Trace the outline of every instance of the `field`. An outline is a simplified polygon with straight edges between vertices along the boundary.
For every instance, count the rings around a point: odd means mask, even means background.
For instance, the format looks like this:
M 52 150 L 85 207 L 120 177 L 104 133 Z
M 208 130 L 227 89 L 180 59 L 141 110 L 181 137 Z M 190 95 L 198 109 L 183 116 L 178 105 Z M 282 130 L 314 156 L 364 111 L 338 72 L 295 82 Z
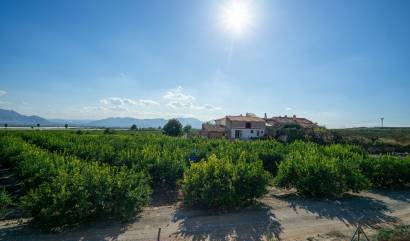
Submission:
M 410 145 L 410 128 L 400 127 L 390 128 L 392 127 L 385 127 L 383 128 L 358 128 L 340 129 L 336 129 L 332 130 L 332 132 L 348 137 L 361 137 L 375 140 L 380 139 L 384 140 L 387 142 L 391 142 L 403 145 Z
M 336 129 L 330 130 L 336 140 L 341 143 L 350 143 L 360 145 L 368 151 L 372 153 L 410 153 L 410 128 L 402 128 L 398 127 L 394 128 L 384 127 L 386 128 L 358 128 L 340 129 Z
M 96 240 L 108 238 L 145 240 L 150 237 L 154 240 L 157 227 L 161 227 L 169 240 L 222 240 L 228 236 L 237 237 L 236 240 L 256 240 L 266 238 L 304 239 L 319 233 L 324 234 L 329 227 L 346 234 L 363 214 L 365 223 L 370 227 L 397 222 L 409 222 L 410 212 L 409 208 L 410 156 L 371 155 L 359 146 L 343 144 L 321 145 L 297 141 L 291 144 L 283 144 L 274 140 L 241 141 L 215 140 L 196 138 L 169 137 L 157 132 L 125 131 L 104 132 L 100 131 L 4 131 L 0 132 L 0 149 L 2 195 L 1 201 L 3 220 L 21 218 L 31 226 L 5 221 L 1 225 L 1 237 L 21 239 L 34 232 L 37 240 L 58 239 L 76 240 L 83 236 Z M 97 226 L 92 226 L 90 230 L 80 230 L 97 221 Z M 60 234 L 40 234 L 46 230 Z M 106 233 L 98 237 L 95 232 Z M 117 221 L 128 223 L 125 227 Z M 248 228 L 254 221 L 254 228 Z M 103 221 L 103 227 L 98 226 Z

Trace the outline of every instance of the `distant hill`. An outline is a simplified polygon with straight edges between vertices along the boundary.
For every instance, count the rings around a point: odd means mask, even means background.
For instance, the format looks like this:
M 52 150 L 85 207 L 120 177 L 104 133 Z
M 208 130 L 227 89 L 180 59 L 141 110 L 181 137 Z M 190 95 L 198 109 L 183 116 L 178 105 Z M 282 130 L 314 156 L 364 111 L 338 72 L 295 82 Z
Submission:
M 71 126 L 84 126 L 93 127 L 128 128 L 134 124 L 139 128 L 156 128 L 162 126 L 166 124 L 168 120 L 163 118 L 145 119 L 139 119 L 128 117 L 114 117 L 98 120 L 81 120 L 59 119 L 51 119 L 47 120 L 38 116 L 27 116 L 23 115 L 11 110 L 0 109 L 0 125 L 4 125 L 6 123 L 10 126 L 34 126 L 38 123 L 42 126 L 63 126 L 67 123 Z M 202 125 L 202 121 L 194 118 L 177 118 L 184 126 L 188 124 L 195 128 L 200 129 Z
M 188 124 L 192 126 L 193 128 L 197 129 L 201 129 L 202 127 L 203 122 L 195 118 L 177 118 L 181 123 L 184 126 L 188 125 Z
M 66 124 L 67 124 L 74 126 L 79 126 L 86 125 L 95 120 L 87 120 L 69 119 L 47 119 L 51 122 L 56 125 L 58 125 L 62 126 Z
M 0 109 L 0 124 L 3 125 L 6 123 L 10 126 L 35 126 L 36 124 L 45 125 L 50 125 L 53 124 L 49 121 L 45 119 L 38 116 L 33 115 L 31 116 L 26 116 L 18 113 L 12 110 L 10 110 Z
M 152 127 L 156 128 L 160 126 L 162 126 L 166 123 L 166 119 L 138 119 L 127 117 L 111 117 L 113 118 L 108 118 L 100 120 L 92 121 L 88 123 L 89 126 L 104 127 L 129 127 L 134 124 L 139 128 L 145 128 Z
M 112 118 L 108 118 L 100 120 L 92 121 L 87 124 L 88 126 L 105 127 L 120 127 L 127 128 L 134 124 L 139 128 L 147 128 L 151 127 L 156 128 L 160 126 L 164 126 L 168 120 L 162 118 L 148 119 L 138 119 L 127 117 L 123 118 L 119 117 L 114 117 Z M 188 124 L 197 129 L 201 128 L 202 124 L 200 120 L 193 118 L 177 118 L 184 126 Z

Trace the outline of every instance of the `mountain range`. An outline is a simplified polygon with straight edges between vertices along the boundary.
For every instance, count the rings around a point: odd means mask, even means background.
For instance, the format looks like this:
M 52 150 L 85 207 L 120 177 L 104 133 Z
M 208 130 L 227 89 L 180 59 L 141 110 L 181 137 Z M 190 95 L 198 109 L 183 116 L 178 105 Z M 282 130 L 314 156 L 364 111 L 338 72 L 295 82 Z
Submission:
M 42 126 L 63 126 L 67 123 L 69 126 L 84 127 L 99 127 L 122 128 L 128 128 L 134 124 L 139 128 L 157 128 L 166 124 L 168 120 L 164 118 L 144 119 L 139 119 L 128 117 L 113 117 L 97 120 L 82 120 L 60 119 L 46 119 L 35 115 L 29 116 L 23 115 L 12 110 L 0 109 L 0 124 L 3 125 L 7 123 L 8 126 L 35 126 L 39 124 Z M 201 128 L 203 122 L 194 118 L 177 118 L 183 126 L 190 124 L 193 128 Z

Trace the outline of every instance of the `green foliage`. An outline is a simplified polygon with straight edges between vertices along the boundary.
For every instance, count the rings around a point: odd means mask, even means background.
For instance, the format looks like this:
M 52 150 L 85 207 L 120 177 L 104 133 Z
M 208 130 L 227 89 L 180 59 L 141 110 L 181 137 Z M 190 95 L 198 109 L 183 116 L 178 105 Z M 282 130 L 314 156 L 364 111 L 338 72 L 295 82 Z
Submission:
M 158 131 L 117 131 L 109 136 L 100 131 L 81 131 L 80 135 L 73 131 L 0 131 L 0 159 L 4 165 L 13 169 L 22 184 L 22 204 L 26 211 L 33 216 L 35 221 L 46 229 L 54 229 L 77 224 L 101 217 L 114 217 L 121 220 L 131 217 L 148 202 L 151 191 L 150 186 L 155 189 L 159 187 L 176 188 L 182 179 L 185 201 L 191 205 L 220 208 L 241 205 L 263 194 L 269 179 L 269 173 L 274 176 L 276 185 L 287 188 L 295 188 L 302 194 L 321 197 L 338 196 L 347 191 L 358 191 L 368 188 L 372 184 L 377 187 L 399 188 L 409 186 L 409 169 L 410 157 L 402 158 L 390 156 L 370 156 L 360 147 L 349 145 L 333 145 L 325 146 L 297 141 L 290 145 L 281 143 L 274 140 L 232 141 L 221 139 L 189 138 L 176 138 L 163 135 Z
M 134 131 L 138 129 L 137 126 L 138 125 L 133 124 L 130 128 L 131 131 Z
M 192 126 L 188 124 L 189 125 L 184 126 L 183 131 L 184 133 L 189 134 L 192 130 Z
M 275 138 L 282 140 L 287 143 L 291 143 L 297 140 L 303 140 L 305 136 L 305 132 L 303 128 L 299 125 L 297 124 L 286 124 L 276 129 Z
M 324 145 L 325 144 L 332 144 L 334 141 L 334 137 L 330 131 L 323 127 L 307 128 L 295 123 L 286 124 L 276 127 L 267 127 L 266 132 L 269 137 L 272 137 L 284 143 L 292 143 L 297 140 L 311 142 Z
M 410 153 L 410 128 L 404 127 L 403 128 L 395 127 L 390 128 L 388 127 L 381 128 L 358 128 L 338 129 L 330 130 L 334 137 L 335 142 L 345 144 L 351 144 L 360 145 L 370 153 L 374 154 L 399 153 Z
M 358 192 L 369 187 L 370 183 L 366 177 L 360 173 L 359 162 L 361 154 L 349 152 L 349 147 L 345 147 L 337 145 L 323 148 L 315 144 L 310 143 L 306 144 L 301 142 L 296 142 L 290 146 L 290 151 L 286 158 L 286 160 L 280 163 L 278 174 L 275 178 L 275 182 L 278 186 L 288 188 L 296 188 L 298 192 L 306 196 L 321 197 L 328 197 L 339 196 L 348 191 Z
M 146 205 L 151 192 L 145 177 L 143 174 L 130 171 L 125 169 L 119 170 L 105 166 L 100 166 L 94 163 L 90 163 L 71 170 L 63 170 L 50 182 L 44 182 L 38 188 L 30 190 L 28 194 L 22 198 L 22 206 L 30 212 L 40 226 L 47 229 L 62 228 L 91 220 L 100 217 L 114 217 L 124 220 L 132 217 L 140 210 L 142 206 Z
M 265 193 L 267 185 L 269 181 L 269 174 L 263 170 L 263 166 L 261 161 L 249 163 L 243 160 L 239 160 L 235 165 L 230 159 L 218 159 L 215 155 L 211 155 L 208 159 L 201 162 L 192 164 L 189 170 L 185 173 L 183 183 L 183 189 L 185 196 L 185 202 L 190 205 L 196 205 L 204 207 L 217 208 L 236 206 L 243 204 L 248 201 L 261 196 Z
M 392 156 L 388 155 L 378 155 L 380 156 L 371 157 L 362 160 L 360 164 L 363 174 L 369 178 L 372 182 L 374 186 L 381 188 L 402 188 L 406 187 L 410 185 L 410 157 L 405 158 Z
M 4 187 L 5 186 L 1 186 L 0 189 L 0 218 L 3 218 L 6 214 L 9 208 L 12 204 L 13 202 L 11 197 L 7 192 Z
M 378 241 L 406 241 L 410 240 L 410 226 L 408 225 L 401 225 L 391 228 L 386 228 L 380 229 L 374 237 L 373 240 Z
M 3 158 L 6 158 L 7 162 L 13 165 L 24 186 L 24 194 L 21 200 L 22 207 L 33 217 L 35 222 L 45 229 L 52 230 L 66 227 L 94 219 L 101 216 L 125 219 L 132 217 L 148 202 L 151 191 L 148 178 L 140 172 L 123 167 L 120 168 L 95 162 L 85 162 L 69 156 L 63 156 L 43 150 L 16 137 L 8 136 L 3 136 L 0 143 L 0 152 Z M 17 147 L 8 149 L 11 145 Z
M 105 128 L 103 133 L 106 134 L 113 134 L 116 132 L 114 130 L 109 128 Z
M 171 119 L 164 125 L 163 130 L 166 135 L 173 136 L 180 136 L 182 133 L 182 124 L 176 119 Z
M 184 160 L 184 154 L 177 150 L 173 151 L 168 149 L 161 150 L 157 147 L 151 146 L 146 146 L 141 151 L 143 163 L 142 161 L 140 167 L 148 172 L 152 178 L 153 187 L 157 187 L 165 185 L 169 187 L 175 187 L 176 181 L 183 177 L 183 173 L 186 167 L 186 164 Z

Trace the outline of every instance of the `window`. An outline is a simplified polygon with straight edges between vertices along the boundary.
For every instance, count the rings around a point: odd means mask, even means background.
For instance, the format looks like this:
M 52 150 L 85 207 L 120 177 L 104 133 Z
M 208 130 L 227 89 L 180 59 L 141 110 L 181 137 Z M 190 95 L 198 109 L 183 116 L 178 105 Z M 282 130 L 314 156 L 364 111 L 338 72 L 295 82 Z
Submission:
M 257 130 L 257 136 L 261 135 L 260 134 L 259 130 Z
M 250 130 L 250 133 L 254 133 L 254 130 Z
M 251 127 L 251 122 L 246 122 L 245 127 L 245 128 L 250 129 Z

